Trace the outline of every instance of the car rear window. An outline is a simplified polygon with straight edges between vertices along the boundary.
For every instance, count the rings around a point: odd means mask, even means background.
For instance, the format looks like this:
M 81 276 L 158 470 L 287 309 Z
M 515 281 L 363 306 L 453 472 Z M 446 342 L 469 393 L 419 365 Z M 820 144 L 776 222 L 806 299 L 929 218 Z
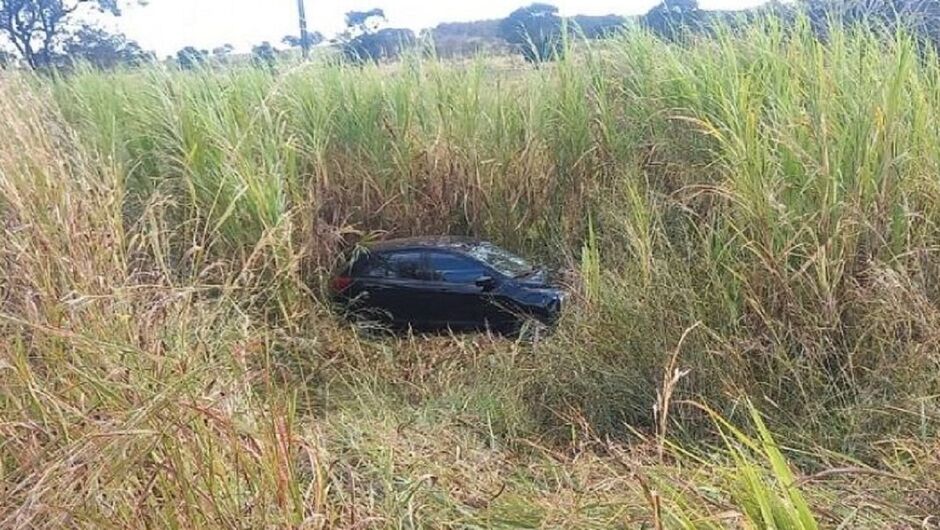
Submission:
M 379 254 L 369 254 L 363 256 L 357 263 L 355 270 L 355 275 L 359 277 L 372 278 L 381 278 L 389 276 L 389 268 L 387 262 L 383 256 Z

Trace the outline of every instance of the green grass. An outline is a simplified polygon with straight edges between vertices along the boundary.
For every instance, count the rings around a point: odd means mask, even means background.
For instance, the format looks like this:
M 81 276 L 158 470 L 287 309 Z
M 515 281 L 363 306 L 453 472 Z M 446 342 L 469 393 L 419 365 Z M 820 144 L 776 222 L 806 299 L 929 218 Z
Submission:
M 463 65 L 413 57 L 393 65 L 283 64 L 276 72 L 240 67 L 201 71 L 78 72 L 55 80 L 8 73 L 0 81 L 0 526 L 15 528 L 492 528 L 721 528 L 915 527 L 936 513 L 940 325 L 937 244 L 940 239 L 940 60 L 903 33 L 885 41 L 867 30 L 834 30 L 825 44 L 814 39 L 803 21 L 790 29 L 766 20 L 681 43 L 664 42 L 635 28 L 605 43 L 579 44 L 559 62 L 536 69 L 484 58 Z M 554 337 L 533 345 L 485 336 L 367 338 L 336 319 L 322 301 L 322 286 L 342 247 L 368 237 L 450 232 L 484 237 L 565 270 L 575 301 Z

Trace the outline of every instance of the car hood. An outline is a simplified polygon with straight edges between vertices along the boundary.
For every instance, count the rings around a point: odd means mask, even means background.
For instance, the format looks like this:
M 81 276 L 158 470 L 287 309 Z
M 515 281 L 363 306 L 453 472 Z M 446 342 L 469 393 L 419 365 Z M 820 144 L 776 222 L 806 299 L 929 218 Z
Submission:
M 530 288 L 558 290 L 558 288 L 554 281 L 555 279 L 549 271 L 545 269 L 540 269 L 530 274 L 515 280 L 521 285 Z
M 566 291 L 552 282 L 551 275 L 545 271 L 540 271 L 527 277 L 518 279 L 514 283 L 513 296 L 516 300 L 534 307 L 538 307 L 553 311 L 559 310 L 567 297 Z

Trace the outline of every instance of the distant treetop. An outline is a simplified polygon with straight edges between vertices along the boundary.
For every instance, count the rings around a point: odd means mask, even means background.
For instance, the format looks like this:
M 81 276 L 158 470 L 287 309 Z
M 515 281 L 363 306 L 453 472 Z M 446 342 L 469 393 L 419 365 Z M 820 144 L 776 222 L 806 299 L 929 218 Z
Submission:
M 286 35 L 281 40 L 282 43 L 287 46 L 293 48 L 303 48 L 304 43 L 301 37 L 293 35 Z M 323 34 L 317 31 L 316 31 L 306 33 L 307 40 L 306 44 L 310 47 L 315 46 L 321 43 L 325 40 Z
M 554 59 L 562 50 L 563 37 L 561 29 L 563 25 L 562 19 L 557 14 L 559 9 L 554 5 L 542 3 L 536 3 L 515 10 L 500 23 L 500 36 L 521 53 L 528 62 L 540 62 Z
M 375 8 L 367 11 L 350 11 L 345 14 L 345 22 L 348 29 L 358 33 L 369 33 L 377 31 L 386 21 L 386 16 L 383 9 L 379 8 Z

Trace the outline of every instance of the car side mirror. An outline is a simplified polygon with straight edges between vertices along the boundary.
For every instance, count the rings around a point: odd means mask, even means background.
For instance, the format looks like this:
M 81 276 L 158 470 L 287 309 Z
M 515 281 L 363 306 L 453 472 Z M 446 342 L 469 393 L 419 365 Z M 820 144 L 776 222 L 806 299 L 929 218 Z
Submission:
M 496 281 L 493 277 L 489 276 L 482 276 L 475 281 L 476 285 L 481 288 L 485 291 L 491 290 L 496 287 Z

